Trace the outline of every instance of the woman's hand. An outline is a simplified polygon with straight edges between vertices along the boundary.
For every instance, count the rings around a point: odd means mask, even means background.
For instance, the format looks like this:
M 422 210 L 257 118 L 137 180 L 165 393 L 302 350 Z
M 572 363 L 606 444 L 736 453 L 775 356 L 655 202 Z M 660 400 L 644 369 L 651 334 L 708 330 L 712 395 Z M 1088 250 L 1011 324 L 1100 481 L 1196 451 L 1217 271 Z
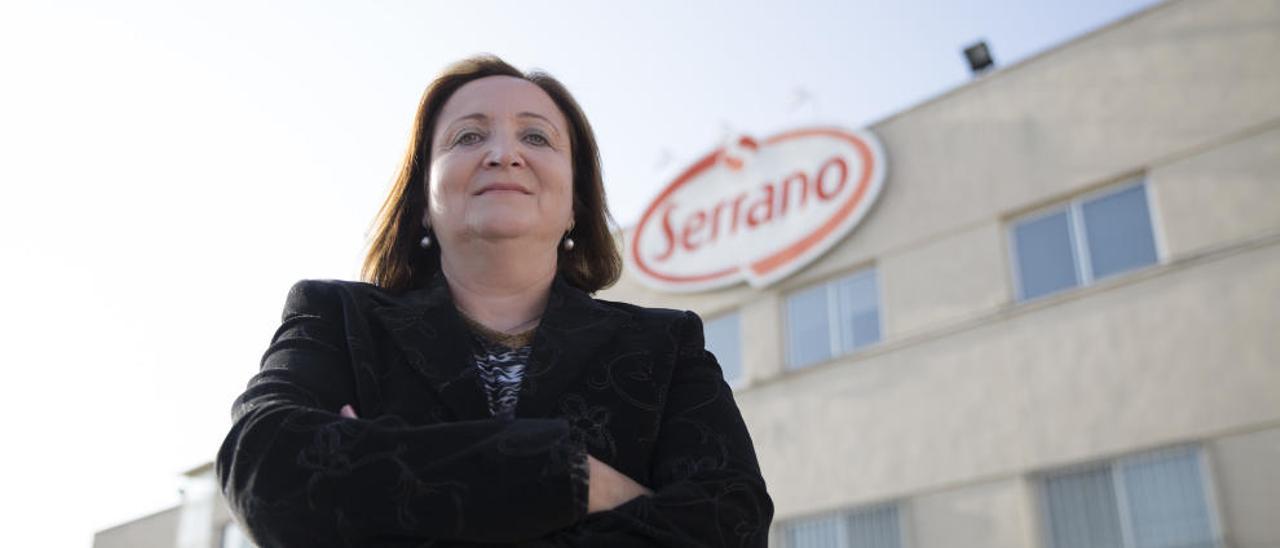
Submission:
M 354 419 L 358 417 L 353 407 L 349 404 L 342 407 L 339 411 L 340 416 L 346 418 L 350 418 Z
M 588 513 L 592 513 L 611 510 L 637 497 L 644 495 L 653 495 L 652 491 L 646 488 L 607 464 L 587 455 L 589 473 Z

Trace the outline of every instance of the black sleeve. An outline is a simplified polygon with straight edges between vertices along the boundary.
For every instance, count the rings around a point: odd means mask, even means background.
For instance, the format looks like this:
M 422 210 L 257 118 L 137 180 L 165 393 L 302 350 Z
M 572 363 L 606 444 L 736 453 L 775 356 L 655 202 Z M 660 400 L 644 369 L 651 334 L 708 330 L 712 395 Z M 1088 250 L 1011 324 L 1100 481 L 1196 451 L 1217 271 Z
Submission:
M 301 281 L 289 293 L 282 324 L 263 358 L 261 369 L 233 406 L 233 425 L 217 455 L 217 472 L 222 490 L 232 511 L 258 545 L 266 547 L 396 546 L 421 544 L 425 540 L 508 542 L 541 536 L 580 521 L 586 509 L 585 449 L 570 439 L 567 421 L 560 419 L 479 420 L 413 427 L 392 416 L 373 420 L 340 418 L 337 409 L 354 401 L 354 383 L 343 323 L 343 301 L 334 283 Z
M 762 477 L 751 439 L 732 394 L 713 355 L 704 349 L 702 323 L 694 313 L 686 313 L 679 323 L 677 360 L 654 456 L 652 477 L 654 496 L 641 496 L 611 511 L 590 514 L 574 526 L 543 538 L 539 545 L 562 547 L 608 546 L 613 547 L 668 546 L 765 547 L 774 508 Z

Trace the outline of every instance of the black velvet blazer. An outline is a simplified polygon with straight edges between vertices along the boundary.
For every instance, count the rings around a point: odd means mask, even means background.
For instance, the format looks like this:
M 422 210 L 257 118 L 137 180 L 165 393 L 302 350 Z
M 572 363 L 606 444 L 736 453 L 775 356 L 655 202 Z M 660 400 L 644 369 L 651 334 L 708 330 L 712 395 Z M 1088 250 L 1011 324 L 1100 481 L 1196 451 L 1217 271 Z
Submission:
M 696 314 L 597 300 L 557 279 L 535 338 L 513 421 L 491 418 L 471 358 L 469 337 L 441 275 L 429 287 L 395 295 L 365 283 L 303 280 L 290 290 L 280 326 L 263 358 L 261 369 L 232 407 L 234 424 L 217 454 L 217 474 L 227 502 L 250 536 L 262 547 L 383 546 L 468 546 L 490 544 L 540 546 L 765 546 L 773 510 L 749 435 L 715 358 L 704 349 L 702 326 Z M 583 464 L 588 453 L 655 491 L 610 511 L 586 515 L 587 483 Z M 351 403 L 361 418 L 340 418 L 339 408 Z

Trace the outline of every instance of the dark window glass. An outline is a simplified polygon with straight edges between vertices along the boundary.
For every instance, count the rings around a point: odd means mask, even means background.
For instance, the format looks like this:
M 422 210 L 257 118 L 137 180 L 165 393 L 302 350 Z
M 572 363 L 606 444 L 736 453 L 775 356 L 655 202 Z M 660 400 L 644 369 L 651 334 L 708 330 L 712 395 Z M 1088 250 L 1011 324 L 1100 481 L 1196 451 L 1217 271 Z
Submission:
M 841 350 L 847 352 L 880 340 L 878 289 L 874 270 L 866 270 L 836 281 L 838 310 L 841 323 Z
M 1104 548 L 1210 548 L 1221 545 L 1213 530 L 1209 500 L 1206 495 L 1198 450 L 1190 446 L 1146 453 L 1084 470 L 1056 474 L 1043 479 L 1044 510 L 1051 548 L 1099 547 Z
M 824 284 L 797 292 L 787 299 L 788 319 L 788 343 L 789 363 L 790 367 L 800 367 L 822 361 L 832 357 L 828 308 L 828 287 Z
M 1119 192 L 1083 203 L 1082 210 L 1093 277 L 1098 279 L 1157 262 L 1155 245 L 1144 185 L 1138 185 Z
M 715 319 L 706 323 L 704 329 L 707 349 L 715 355 L 723 371 L 723 375 L 727 382 L 734 383 L 742 378 L 742 358 L 739 314 L 733 313 Z
M 1215 545 L 1197 454 L 1192 449 L 1180 449 L 1151 454 L 1125 461 L 1122 467 L 1126 497 L 1128 504 L 1135 546 L 1139 548 L 1159 548 L 1170 547 L 1207 548 Z
M 1019 295 L 1024 299 L 1030 299 L 1079 285 L 1079 279 L 1075 263 L 1068 210 L 1059 212 L 1019 223 L 1014 228 L 1014 243 L 1021 290 Z
M 901 548 L 901 537 L 898 514 L 897 505 L 891 505 L 855 512 L 850 515 L 848 523 L 850 547 L 864 548 Z
M 1045 501 L 1053 548 L 1124 548 L 1120 521 L 1110 467 L 1104 467 L 1059 475 L 1045 479 Z
M 808 519 L 790 524 L 785 527 L 788 548 L 844 548 L 840 536 L 840 525 L 838 516 L 829 516 L 824 518 Z

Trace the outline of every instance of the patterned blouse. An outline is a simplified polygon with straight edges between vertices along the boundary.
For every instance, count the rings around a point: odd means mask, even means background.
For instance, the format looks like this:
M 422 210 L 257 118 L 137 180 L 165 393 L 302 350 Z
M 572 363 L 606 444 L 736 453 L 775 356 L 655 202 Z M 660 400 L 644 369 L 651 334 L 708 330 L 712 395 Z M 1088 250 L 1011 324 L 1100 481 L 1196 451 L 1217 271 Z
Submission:
M 515 334 L 507 334 L 490 329 L 463 315 L 463 319 L 470 329 L 473 342 L 473 358 L 480 382 L 486 395 L 489 411 L 494 418 L 513 419 L 524 372 L 531 352 L 534 329 Z

